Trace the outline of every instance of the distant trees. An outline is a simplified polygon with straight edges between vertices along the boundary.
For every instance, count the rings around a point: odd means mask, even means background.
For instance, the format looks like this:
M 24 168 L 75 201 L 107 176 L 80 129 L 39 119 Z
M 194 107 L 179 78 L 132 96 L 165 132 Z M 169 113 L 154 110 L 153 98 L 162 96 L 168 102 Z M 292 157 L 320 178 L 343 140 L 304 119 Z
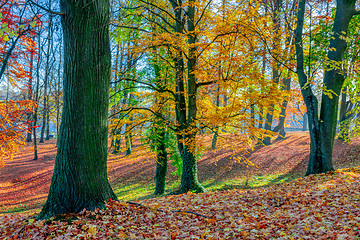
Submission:
M 31 117 L 33 109 L 35 106 L 31 98 L 31 87 L 28 86 L 32 79 L 32 62 L 28 59 L 35 54 L 34 47 L 35 26 L 39 23 L 36 19 L 37 13 L 30 12 L 25 1 L 2 0 L 0 3 L 0 84 L 7 82 L 6 96 L 0 97 L 0 159 L 2 163 L 4 156 L 12 157 L 13 153 L 17 151 L 19 146 L 25 142 L 25 135 L 31 131 Z M 12 92 L 10 89 L 19 89 L 22 91 Z

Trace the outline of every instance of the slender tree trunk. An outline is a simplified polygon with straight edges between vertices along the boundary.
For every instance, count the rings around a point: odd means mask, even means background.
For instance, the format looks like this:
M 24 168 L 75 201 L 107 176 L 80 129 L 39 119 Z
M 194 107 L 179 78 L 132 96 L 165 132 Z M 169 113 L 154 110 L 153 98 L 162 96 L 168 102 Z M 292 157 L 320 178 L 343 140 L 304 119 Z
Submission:
M 212 144 L 211 148 L 214 149 L 216 149 L 217 140 L 218 136 L 218 126 L 216 126 L 214 130 L 214 136 L 213 134 Z M 220 105 L 220 90 L 218 85 L 216 93 L 216 107 L 219 107 Z
M 349 102 L 347 102 L 347 87 L 345 87 L 342 92 L 341 97 L 340 109 L 339 118 L 339 134 L 338 139 L 342 141 L 344 141 L 348 138 L 349 128 L 349 124 L 348 117 L 349 113 L 348 112 L 348 108 Z
M 52 17 L 50 17 L 50 19 L 48 29 L 47 44 L 46 63 L 45 70 L 44 89 L 44 99 L 42 121 L 41 133 L 39 142 L 42 143 L 44 142 L 44 136 L 46 127 L 48 123 L 47 121 L 48 119 L 48 86 L 50 71 L 50 52 L 52 41 Z M 49 6 L 51 6 L 51 0 L 49 2 Z
M 34 114 L 33 125 L 34 126 L 33 130 L 33 134 L 34 152 L 34 159 L 32 160 L 37 160 L 38 158 L 37 138 L 36 130 L 38 113 L 38 106 L 39 94 L 40 76 L 40 68 L 41 58 L 41 54 L 39 54 L 38 57 L 37 61 L 36 74 L 36 81 L 35 100 L 37 105 L 36 106 L 34 110 Z M 41 42 L 41 34 L 39 34 L 38 37 L 38 46 L 40 46 Z
M 63 28 L 64 50 L 64 102 L 57 154 L 53 176 L 47 200 L 38 218 L 43 219 L 49 218 L 55 215 L 72 212 L 77 213 L 84 209 L 91 210 L 105 207 L 104 201 L 117 198 L 110 186 L 107 177 L 107 144 L 109 83 L 111 71 L 109 32 L 109 0 L 93 0 L 78 1 L 72 0 L 60 0 L 61 11 L 65 13 L 61 18 Z
M 158 135 L 156 139 L 156 148 L 157 153 L 156 170 L 155 176 L 156 186 L 154 194 L 159 195 L 164 194 L 165 190 L 166 179 L 167 167 L 167 161 L 168 161 L 166 148 L 165 139 L 166 132 L 165 131 L 165 127 L 160 127 L 159 125 L 160 129 L 158 130 L 160 130 Z
M 275 7 L 273 13 L 272 12 L 274 30 L 273 49 L 276 55 L 277 54 L 280 48 L 280 38 L 279 34 L 280 30 L 280 11 L 282 3 L 282 0 L 276 0 L 274 4 L 275 4 Z M 275 87 L 278 85 L 280 76 L 279 71 L 279 63 L 274 59 L 273 58 L 272 69 L 272 86 Z M 271 105 L 267 112 L 265 125 L 264 129 L 270 131 L 271 131 L 272 127 L 273 118 L 274 110 L 274 105 Z M 271 138 L 267 136 L 264 140 L 264 144 L 266 145 L 270 145 L 271 143 Z
M 33 50 L 30 54 L 30 75 L 28 85 L 28 99 L 31 100 L 32 100 L 32 98 L 33 92 L 32 94 L 33 86 L 33 67 L 34 55 Z M 33 126 L 33 122 L 32 121 L 34 116 L 33 113 L 30 113 L 28 116 L 28 126 L 29 130 L 27 133 L 26 141 L 28 142 L 32 142 L 32 131 L 31 127 Z
M 50 138 L 50 113 L 48 110 L 47 114 L 46 127 L 45 140 L 49 140 Z
M 132 139 L 130 126 L 127 123 L 125 126 L 125 138 L 126 152 L 126 156 L 130 155 L 132 151 Z
M 60 49 L 60 53 L 58 71 L 58 82 L 56 85 L 56 121 L 56 131 L 57 137 L 56 146 L 58 145 L 58 141 L 60 122 L 60 101 L 61 83 L 61 73 L 60 73 L 62 61 L 62 55 L 61 46 Z
M 279 140 L 285 137 L 286 133 L 285 132 L 285 127 L 286 111 L 288 103 L 288 99 L 284 99 L 282 105 L 282 107 L 279 119 L 279 124 L 275 127 L 273 131 L 275 132 L 279 132 L 279 136 L 277 139 Z M 282 91 L 289 91 L 290 89 L 290 85 L 291 79 L 289 78 L 285 78 L 283 81 Z

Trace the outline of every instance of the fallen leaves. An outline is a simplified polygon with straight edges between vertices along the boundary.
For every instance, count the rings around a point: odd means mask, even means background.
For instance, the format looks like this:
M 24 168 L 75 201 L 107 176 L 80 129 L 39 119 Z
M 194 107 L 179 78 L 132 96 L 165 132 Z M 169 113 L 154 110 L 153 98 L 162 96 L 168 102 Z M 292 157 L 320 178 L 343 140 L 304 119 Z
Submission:
M 232 190 L 199 194 L 188 193 L 176 196 L 169 196 L 141 201 L 134 203 L 127 203 L 110 200 L 107 204 L 107 209 L 91 212 L 84 210 L 76 215 L 72 214 L 64 215 L 45 221 L 35 221 L 34 216 L 26 217 L 17 214 L 0 216 L 0 232 L 1 239 L 22 239 L 26 238 L 47 239 L 176 239 L 300 239 L 355 239 L 360 237 L 360 167 L 337 170 L 331 173 L 308 176 L 288 183 L 276 185 L 271 187 L 251 190 Z

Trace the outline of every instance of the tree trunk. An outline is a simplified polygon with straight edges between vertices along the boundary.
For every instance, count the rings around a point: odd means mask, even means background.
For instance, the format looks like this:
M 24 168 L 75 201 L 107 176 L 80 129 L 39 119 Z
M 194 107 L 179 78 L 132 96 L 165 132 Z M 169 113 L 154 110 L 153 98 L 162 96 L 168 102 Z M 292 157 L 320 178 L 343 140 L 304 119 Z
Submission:
M 175 108 L 177 125 L 177 133 L 176 133 L 179 152 L 182 154 L 184 146 L 184 136 L 183 132 L 186 127 L 186 102 L 185 97 L 184 76 L 184 63 L 182 51 L 180 47 L 175 47 L 176 51 L 176 56 L 174 60 L 175 64 L 175 70 L 176 92 L 176 103 Z M 169 0 L 172 6 L 175 16 L 176 20 L 174 30 L 177 35 L 182 34 L 184 28 L 182 24 L 183 20 L 182 15 L 182 0 L 175 1 L 177 0 Z
M 156 144 L 157 157 L 156 166 L 156 171 L 155 176 L 156 186 L 154 194 L 159 195 L 164 194 L 165 190 L 166 181 L 167 165 L 167 161 L 168 161 L 166 148 L 165 139 L 165 128 L 161 127 L 159 134 L 156 138 L 157 143 Z
M 308 129 L 308 116 L 306 112 L 303 116 L 303 126 L 302 131 L 307 131 Z
M 104 201 L 111 198 L 116 200 L 116 196 L 111 188 L 107 178 L 107 150 L 108 104 L 110 72 L 110 48 L 108 26 L 109 28 L 109 0 L 103 0 L 92 1 L 88 0 L 80 1 L 70 0 L 60 0 L 61 11 L 65 13 L 61 18 L 63 28 L 64 50 L 64 102 L 57 154 L 53 176 L 47 200 L 38 218 L 43 219 L 49 218 L 55 215 L 72 212 L 77 213 L 84 209 L 91 210 L 105 207 Z
M 113 142 L 113 146 L 114 148 L 112 154 L 116 154 L 120 152 L 121 150 L 121 126 L 119 131 L 119 129 L 116 129 L 115 132 Z
M 47 123 L 48 117 L 48 86 L 50 71 L 50 52 L 52 41 L 52 17 L 50 17 L 50 19 L 48 27 L 47 46 L 46 61 L 45 71 L 44 88 L 44 102 L 43 106 L 42 125 L 41 130 L 40 141 L 38 142 L 43 143 L 44 141 L 44 136 L 45 132 L 48 122 Z M 51 6 L 51 0 L 49 2 L 49 6 Z
M 218 132 L 219 128 L 217 125 L 214 130 L 214 134 L 213 136 L 211 149 L 216 149 L 217 140 L 218 136 Z M 216 103 L 215 103 L 217 108 L 220 106 L 220 89 L 218 85 L 216 93 Z M 217 109 L 216 110 L 217 113 Z
M 29 71 L 30 73 L 28 85 L 28 99 L 31 100 L 32 100 L 32 95 L 33 95 L 32 91 L 33 87 L 33 66 L 34 56 L 34 52 L 32 51 L 30 55 L 30 67 Z M 28 126 L 29 130 L 27 133 L 26 141 L 28 142 L 32 142 L 32 132 L 31 128 L 33 125 L 33 113 L 29 113 L 31 114 L 28 114 Z
M 344 140 L 348 139 L 349 129 L 349 125 L 348 116 L 350 115 L 348 111 L 348 106 L 350 102 L 348 102 L 346 101 L 347 97 L 347 86 L 343 91 L 341 95 L 340 111 L 339 116 L 339 134 L 338 139 L 342 141 L 346 141 Z
M 34 152 L 34 159 L 32 160 L 36 160 L 38 159 L 37 138 L 36 129 L 38 128 L 34 127 L 37 125 L 38 107 L 39 94 L 40 76 L 40 70 L 41 58 L 41 54 L 39 54 L 38 57 L 37 61 L 36 74 L 36 84 L 35 97 L 35 101 L 37 105 L 35 106 L 34 113 L 33 126 L 34 126 L 33 130 L 33 134 Z M 40 46 L 41 42 L 41 36 L 39 33 L 38 38 L 38 46 Z
M 307 77 L 304 71 L 304 61 L 302 37 L 305 9 L 305 0 L 300 0 L 299 3 L 297 26 L 295 36 L 295 40 L 297 60 L 297 72 L 302 93 L 307 109 L 311 142 L 310 145 L 310 157 L 307 170 L 306 175 L 321 173 L 334 170 L 332 162 L 333 145 L 336 129 L 338 106 L 339 96 L 344 80 L 343 74 L 339 70 L 334 68 L 334 63 L 338 63 L 342 61 L 347 44 L 344 39 L 348 31 L 349 22 L 355 13 L 355 0 L 337 0 L 337 6 L 333 29 L 333 37 L 330 41 L 329 49 L 335 49 L 335 51 L 329 51 L 327 57 L 331 63 L 326 68 L 323 82 L 326 89 L 334 93 L 329 96 L 323 92 L 320 113 L 320 117 L 318 117 L 318 102 L 310 87 L 306 87 Z
M 274 30 L 273 49 L 273 50 L 276 54 L 279 51 L 280 47 L 280 38 L 279 34 L 280 28 L 280 11 L 282 3 L 282 0 L 276 0 L 274 4 L 275 4 L 274 10 L 272 14 Z M 272 69 L 272 86 L 277 87 L 279 80 L 280 76 L 279 71 L 279 62 L 274 59 L 273 58 Z M 270 131 L 271 131 L 273 118 L 274 110 L 274 105 L 271 105 L 267 112 L 265 125 L 264 129 Z M 264 140 L 264 144 L 267 146 L 271 144 L 271 138 L 267 136 Z
M 259 119 L 258 128 L 262 129 L 263 127 L 263 107 L 261 106 L 259 106 L 260 110 L 259 108 L 259 112 L 258 116 L 259 114 Z
M 286 111 L 288 103 L 288 99 L 284 99 L 282 105 L 282 107 L 279 119 L 279 125 L 274 128 L 274 132 L 279 132 L 279 137 L 276 139 L 279 140 L 285 138 L 286 133 L 285 132 L 285 126 L 284 128 L 286 116 Z M 291 78 L 285 78 L 283 81 L 282 91 L 289 91 L 290 89 Z
M 125 138 L 126 152 L 126 156 L 130 155 L 132 151 L 132 139 L 131 132 L 130 128 L 128 124 L 126 124 L 125 127 Z
M 62 61 L 62 57 L 61 44 L 60 46 L 59 58 L 58 75 L 58 81 L 55 88 L 56 90 L 56 138 L 57 138 L 56 142 L 56 146 L 58 146 L 58 141 L 60 122 L 60 101 L 61 83 L 61 73 L 60 73 Z
M 183 147 L 182 159 L 183 161 L 183 169 L 181 179 L 181 183 L 180 192 L 183 193 L 190 191 L 199 192 L 203 192 L 204 189 L 199 182 L 197 177 L 197 173 L 196 148 L 196 129 L 197 105 L 196 101 L 197 93 L 196 77 L 194 72 L 196 67 L 196 53 L 197 49 L 195 45 L 196 41 L 195 24 L 195 0 L 190 0 L 187 13 L 188 17 L 187 26 L 188 24 L 188 31 L 189 55 L 188 64 L 187 62 L 188 70 L 188 89 L 187 87 L 188 95 L 188 114 L 186 125 L 186 134 L 184 137 L 185 143 Z
M 50 113 L 48 110 L 47 114 L 46 127 L 45 140 L 49 140 L 50 138 Z

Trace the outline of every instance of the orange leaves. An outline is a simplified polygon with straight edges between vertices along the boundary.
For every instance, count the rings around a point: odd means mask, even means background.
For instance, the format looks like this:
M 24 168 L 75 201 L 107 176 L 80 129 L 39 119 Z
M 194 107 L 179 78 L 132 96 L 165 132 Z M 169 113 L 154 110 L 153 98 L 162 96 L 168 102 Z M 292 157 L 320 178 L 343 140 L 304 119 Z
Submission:
M 32 101 L 13 101 L 0 101 L 0 161 L 2 165 L 4 157 L 8 157 L 12 159 L 14 153 L 19 150 L 19 145 L 24 144 L 24 135 L 28 129 L 27 123 L 25 119 L 26 115 L 30 113 L 34 104 Z

